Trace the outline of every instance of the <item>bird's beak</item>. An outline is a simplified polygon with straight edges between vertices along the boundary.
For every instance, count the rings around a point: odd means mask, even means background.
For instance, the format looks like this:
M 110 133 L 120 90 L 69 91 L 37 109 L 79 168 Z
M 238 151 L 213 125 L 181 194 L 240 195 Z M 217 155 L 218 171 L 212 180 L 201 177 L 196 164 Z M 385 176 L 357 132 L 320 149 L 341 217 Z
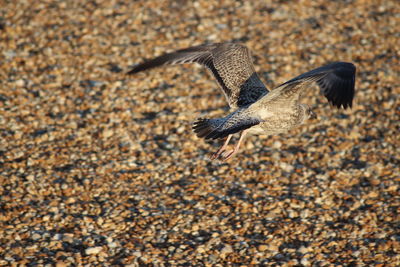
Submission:
M 310 111 L 310 118 L 312 119 L 316 119 L 317 117 L 317 115 L 312 111 Z

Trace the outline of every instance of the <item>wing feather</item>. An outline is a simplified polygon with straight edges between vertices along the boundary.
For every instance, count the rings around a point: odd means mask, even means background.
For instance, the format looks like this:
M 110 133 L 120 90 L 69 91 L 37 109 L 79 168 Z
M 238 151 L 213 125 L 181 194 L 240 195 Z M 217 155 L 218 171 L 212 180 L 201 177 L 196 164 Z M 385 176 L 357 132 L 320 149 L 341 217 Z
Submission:
M 242 107 L 250 104 L 256 101 L 262 96 L 268 93 L 268 90 L 259 78 L 254 69 L 250 52 L 246 47 L 240 44 L 232 43 L 217 43 L 192 47 L 165 54 L 135 66 L 126 74 L 133 74 L 164 65 L 171 65 L 189 63 L 198 63 L 208 68 L 212 73 L 221 87 L 231 107 Z
M 351 108 L 355 92 L 355 80 L 356 68 L 352 63 L 344 62 L 336 62 L 315 69 L 300 75 L 280 85 L 270 92 L 264 100 L 275 104 L 276 105 L 281 105 L 284 103 L 288 105 L 297 103 L 307 88 L 309 88 L 311 83 L 316 82 L 324 95 L 331 104 L 336 107 L 339 108 L 343 107 L 345 109 L 349 107 Z

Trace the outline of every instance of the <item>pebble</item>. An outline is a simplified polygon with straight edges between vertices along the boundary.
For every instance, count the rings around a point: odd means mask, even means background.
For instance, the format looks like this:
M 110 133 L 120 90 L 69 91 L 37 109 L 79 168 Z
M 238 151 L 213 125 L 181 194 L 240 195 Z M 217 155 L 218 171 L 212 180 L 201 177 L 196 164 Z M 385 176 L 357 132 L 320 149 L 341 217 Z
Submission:
M 268 246 L 266 245 L 260 245 L 259 247 L 258 245 L 258 250 L 261 252 L 263 252 L 267 250 L 268 248 Z
M 221 251 L 220 253 L 221 257 L 225 258 L 227 254 L 232 253 L 233 251 L 233 250 L 232 246 L 229 245 L 225 245 Z
M 68 264 L 62 261 L 58 261 L 56 264 L 56 267 L 67 267 L 68 265 Z
M 41 238 L 41 235 L 37 233 L 36 233 L 32 235 L 32 239 L 35 240 L 37 240 Z
M 85 252 L 88 255 L 92 255 L 99 254 L 102 250 L 103 248 L 99 246 L 97 247 L 91 247 L 86 249 Z
M 24 87 L 26 83 L 25 82 L 23 79 L 18 79 L 20 80 L 15 81 L 15 85 L 18 87 Z

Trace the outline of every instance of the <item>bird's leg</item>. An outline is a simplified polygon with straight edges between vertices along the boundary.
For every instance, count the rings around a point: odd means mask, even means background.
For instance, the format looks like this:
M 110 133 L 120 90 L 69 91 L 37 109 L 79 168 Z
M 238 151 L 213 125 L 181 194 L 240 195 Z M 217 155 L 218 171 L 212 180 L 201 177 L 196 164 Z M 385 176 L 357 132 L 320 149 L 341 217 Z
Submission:
M 221 148 L 215 153 L 211 156 L 212 161 L 213 160 L 219 157 L 221 153 L 225 151 L 227 146 L 229 142 L 232 137 L 232 133 L 231 135 L 228 135 L 227 140 L 226 138 L 225 142 Z
M 238 142 L 234 148 L 234 150 L 227 152 L 222 154 L 223 160 L 225 161 L 229 159 L 237 153 L 241 144 L 241 143 L 243 140 L 248 131 L 248 129 L 242 131 Z

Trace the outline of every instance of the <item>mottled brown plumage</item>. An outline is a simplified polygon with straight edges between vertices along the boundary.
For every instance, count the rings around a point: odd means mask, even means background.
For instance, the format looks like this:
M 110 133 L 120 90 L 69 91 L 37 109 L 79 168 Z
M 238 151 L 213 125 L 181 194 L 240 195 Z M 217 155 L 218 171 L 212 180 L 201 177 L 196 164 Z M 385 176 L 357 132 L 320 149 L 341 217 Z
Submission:
M 222 89 L 230 107 L 235 108 L 247 105 L 254 102 L 260 97 L 268 92 L 268 90 L 259 78 L 254 69 L 250 52 L 245 46 L 235 43 L 217 43 L 192 47 L 180 50 L 160 56 L 136 66 L 129 71 L 128 74 L 134 74 L 138 72 L 163 65 L 171 65 L 187 63 L 198 63 L 208 68 L 214 76 Z
M 300 75 L 284 83 L 270 91 L 266 88 L 257 75 L 254 69 L 249 51 L 245 46 L 234 43 L 219 43 L 198 46 L 180 50 L 157 57 L 134 67 L 128 74 L 132 74 L 163 65 L 169 65 L 195 62 L 205 66 L 211 71 L 221 87 L 227 99 L 229 106 L 235 110 L 224 118 L 208 119 L 198 119 L 194 124 L 193 128 L 198 137 L 209 139 L 227 138 L 224 144 L 212 158 L 221 157 L 226 160 L 233 156 L 238 150 L 246 134 L 264 134 L 269 135 L 283 133 L 303 123 L 309 118 L 316 116 L 307 105 L 298 103 L 304 93 L 314 82 L 318 84 L 321 90 L 330 103 L 338 108 L 346 108 L 351 107 L 354 94 L 356 68 L 353 64 L 345 62 L 336 62 L 315 69 Z M 233 133 L 241 132 L 240 139 L 233 150 L 226 150 Z

